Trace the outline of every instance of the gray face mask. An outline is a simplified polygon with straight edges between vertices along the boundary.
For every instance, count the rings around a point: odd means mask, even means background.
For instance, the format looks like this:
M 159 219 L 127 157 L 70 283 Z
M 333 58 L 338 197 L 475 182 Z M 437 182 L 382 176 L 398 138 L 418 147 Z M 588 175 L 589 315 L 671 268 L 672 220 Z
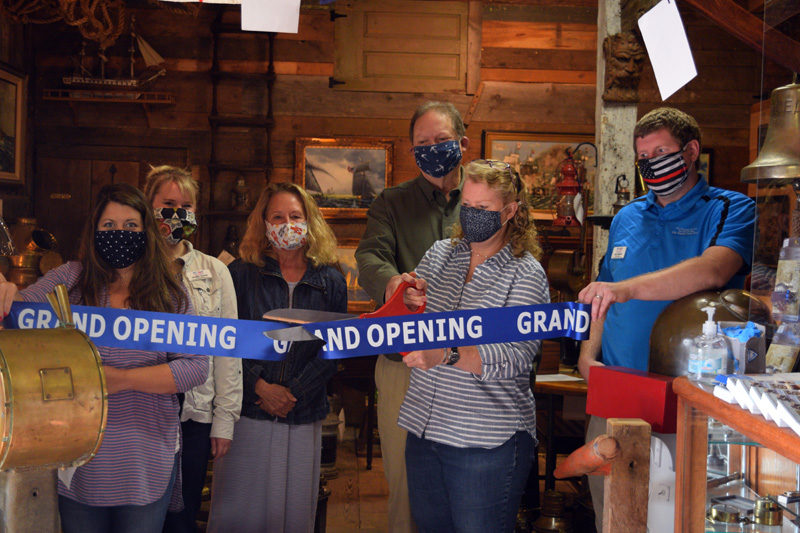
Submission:
M 460 222 L 464 235 L 464 239 L 470 242 L 482 242 L 488 239 L 497 233 L 504 225 L 501 221 L 501 211 L 495 211 L 485 210 L 467 206 L 462 206 L 460 210 Z

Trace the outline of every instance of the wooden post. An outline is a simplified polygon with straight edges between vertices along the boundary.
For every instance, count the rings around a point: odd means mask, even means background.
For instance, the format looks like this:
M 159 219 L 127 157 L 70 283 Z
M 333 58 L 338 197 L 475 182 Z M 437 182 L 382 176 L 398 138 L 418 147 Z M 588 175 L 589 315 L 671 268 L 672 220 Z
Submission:
M 603 516 L 603 532 L 647 533 L 647 523 L 651 428 L 648 423 L 640 419 L 609 418 L 607 422 L 607 434 L 616 439 L 620 445 L 621 454 L 611 465 L 611 474 L 605 478 Z
M 597 147 L 599 164 L 595 179 L 594 213 L 607 215 L 612 213 L 612 206 L 616 199 L 614 191 L 618 174 L 625 173 L 630 184 L 635 184 L 635 177 L 632 173 L 634 166 L 633 131 L 637 118 L 637 104 L 607 103 L 601 98 L 605 87 L 605 61 L 603 53 L 603 42 L 606 37 L 620 32 L 622 28 L 620 0 L 605 0 L 598 3 L 596 91 L 595 106 L 595 143 Z M 608 233 L 598 226 L 594 226 L 592 280 L 596 277 L 599 260 L 605 255 L 608 242 Z

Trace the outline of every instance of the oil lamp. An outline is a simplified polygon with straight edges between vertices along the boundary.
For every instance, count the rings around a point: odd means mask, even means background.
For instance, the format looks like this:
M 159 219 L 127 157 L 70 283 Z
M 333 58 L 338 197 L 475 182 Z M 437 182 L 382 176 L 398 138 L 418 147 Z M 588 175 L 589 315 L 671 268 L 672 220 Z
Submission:
M 558 191 L 559 199 L 556 205 L 556 218 L 551 225 L 556 226 L 561 226 L 565 227 L 582 225 L 576 216 L 574 203 L 576 198 L 580 193 L 582 189 L 582 185 L 579 180 L 579 169 L 580 163 L 575 161 L 573 157 L 573 152 L 567 147 L 566 152 L 567 157 L 559 163 L 556 169 L 556 173 L 559 177 L 559 182 L 555 185 Z

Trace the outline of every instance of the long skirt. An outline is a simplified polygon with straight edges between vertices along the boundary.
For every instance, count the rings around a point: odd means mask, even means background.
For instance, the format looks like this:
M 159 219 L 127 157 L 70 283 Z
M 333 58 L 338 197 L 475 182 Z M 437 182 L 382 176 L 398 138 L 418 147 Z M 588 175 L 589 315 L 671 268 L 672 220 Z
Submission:
M 233 440 L 229 453 L 214 463 L 211 506 L 207 532 L 212 533 L 261 533 L 266 532 L 313 533 L 319 486 L 322 421 L 300 425 L 291 425 L 265 420 L 257 420 L 242 416 L 235 426 Z

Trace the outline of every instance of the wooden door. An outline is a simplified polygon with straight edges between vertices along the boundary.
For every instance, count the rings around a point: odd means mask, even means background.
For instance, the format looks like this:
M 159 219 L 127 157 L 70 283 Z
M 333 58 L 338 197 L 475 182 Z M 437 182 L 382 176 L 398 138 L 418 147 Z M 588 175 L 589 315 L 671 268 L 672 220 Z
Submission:
M 52 153 L 37 156 L 36 177 L 34 184 L 35 212 L 37 224 L 53 234 L 59 243 L 58 252 L 67 260 L 77 258 L 81 235 L 87 219 L 91 214 L 95 198 L 102 187 L 112 183 L 126 183 L 139 188 L 143 187 L 145 177 L 151 166 L 166 164 L 185 166 L 187 161 L 187 150 L 178 148 L 138 149 L 110 147 L 86 147 L 72 150 L 72 154 Z

